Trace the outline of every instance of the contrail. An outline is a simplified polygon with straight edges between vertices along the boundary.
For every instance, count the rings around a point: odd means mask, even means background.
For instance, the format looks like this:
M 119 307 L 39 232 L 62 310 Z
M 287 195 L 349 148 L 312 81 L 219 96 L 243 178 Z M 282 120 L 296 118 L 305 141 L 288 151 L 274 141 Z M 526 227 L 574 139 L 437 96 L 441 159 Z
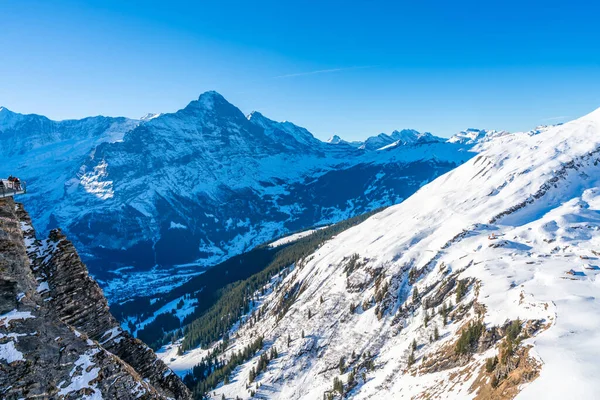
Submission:
M 311 71 L 298 73 L 288 74 L 272 77 L 272 79 L 276 79 L 289 78 L 303 76 L 321 74 L 328 73 L 332 73 L 349 70 L 362 69 L 371 68 L 374 66 L 356 66 L 358 67 L 337 68 Z

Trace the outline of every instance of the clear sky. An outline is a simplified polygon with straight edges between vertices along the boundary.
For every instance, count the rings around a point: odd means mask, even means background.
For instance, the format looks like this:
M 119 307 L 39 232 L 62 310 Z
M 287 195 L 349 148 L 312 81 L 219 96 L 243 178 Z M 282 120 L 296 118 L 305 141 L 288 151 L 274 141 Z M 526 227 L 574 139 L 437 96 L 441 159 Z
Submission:
M 78 118 L 96 114 L 139 117 L 149 112 L 171 112 L 181 108 L 207 90 L 216 90 L 246 113 L 256 109 L 272 119 L 293 121 L 323 139 L 335 133 L 349 140 L 409 127 L 446 136 L 469 127 L 516 131 L 568 120 L 600 108 L 600 5 L 592 1 L 380 1 L 376 0 L 318 1 L 230 1 L 226 0 L 164 1 L 0 1 L 0 104 L 16 112 L 44 114 L 53 119 Z

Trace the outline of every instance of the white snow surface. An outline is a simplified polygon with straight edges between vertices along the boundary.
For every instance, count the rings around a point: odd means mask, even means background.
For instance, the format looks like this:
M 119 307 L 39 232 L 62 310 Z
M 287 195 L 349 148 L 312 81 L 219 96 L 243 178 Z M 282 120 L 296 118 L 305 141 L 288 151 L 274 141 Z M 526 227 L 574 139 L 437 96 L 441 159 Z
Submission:
M 351 361 L 353 351 L 360 357 L 368 352 L 374 356 L 375 370 L 360 379 L 348 397 L 360 399 L 390 398 L 407 399 L 426 393 L 436 399 L 472 399 L 477 393 L 469 390 L 477 374 L 465 375 L 462 367 L 426 374 L 413 369 L 406 373 L 410 343 L 417 339 L 416 368 L 421 365 L 422 357 L 456 341 L 461 324 L 452 322 L 444 326 L 438 314 L 424 328 L 422 306 L 397 326 L 391 323 L 398 306 L 410 304 L 415 286 L 423 293 L 428 285 L 437 285 L 447 273 L 460 271 L 460 278 L 473 277 L 481 282 L 476 299 L 486 307 L 484 321 L 488 328 L 515 319 L 544 321 L 549 328 L 522 343 L 533 346 L 529 354 L 541 363 L 541 374 L 533 382 L 520 386 L 519 399 L 593 399 L 600 390 L 600 260 L 596 253 L 600 248 L 600 109 L 577 120 L 533 134 L 498 135 L 483 144 L 481 153 L 463 165 L 428 184 L 402 203 L 387 209 L 332 239 L 301 263 L 263 302 L 267 316 L 257 324 L 242 324 L 236 331 L 237 338 L 226 352 L 237 351 L 260 335 L 264 336 L 266 352 L 272 345 L 277 347 L 279 355 L 250 387 L 260 398 L 283 399 L 321 399 L 331 388 L 333 378 L 339 376 L 346 383 L 348 373 L 340 375 L 337 366 L 341 355 Z M 348 290 L 347 282 L 368 282 L 369 272 L 382 270 L 386 281 L 399 283 L 391 289 L 397 300 L 396 306 L 379 320 L 374 307 L 363 309 L 362 304 L 371 300 L 376 291 L 372 283 L 363 290 Z M 210 392 L 216 398 L 249 398 L 248 375 L 261 353 L 235 370 L 230 383 Z M 278 320 L 269 311 L 295 282 L 303 288 L 283 318 Z M 347 277 L 343 269 L 345 258 L 356 252 L 364 263 Z M 427 266 L 425 274 L 412 286 L 407 281 L 407 270 Z M 485 358 L 494 355 L 494 347 L 485 353 L 476 355 L 467 367 L 483 368 Z M 435 325 L 440 329 L 440 341 L 428 342 Z M 461 303 L 471 301 L 477 295 L 471 289 Z M 172 360 L 164 360 L 174 366 L 179 359 L 172 353 Z M 359 305 L 354 313 L 349 312 L 350 304 Z M 293 340 L 287 347 L 288 334 Z M 313 318 L 306 318 L 310 308 Z
M 300 232 L 295 233 L 278 239 L 274 241 L 267 246 L 274 248 L 290 243 L 294 242 L 307 236 L 321 229 L 327 228 L 326 226 L 313 229 L 307 230 Z
M 35 318 L 30 311 L 18 311 L 14 309 L 0 316 L 0 327 L 4 326 L 9 327 L 12 321 L 26 319 Z
M 0 360 L 5 360 L 9 364 L 15 361 L 20 361 L 25 360 L 22 353 L 16 349 L 14 341 L 11 340 L 4 344 L 0 344 Z
M 84 388 L 87 388 L 91 390 L 91 394 L 82 397 L 89 400 L 101 400 L 102 396 L 100 390 L 97 390 L 96 383 L 91 383 L 96 380 L 100 371 L 93 360 L 93 356 L 102 350 L 96 348 L 92 348 L 80 356 L 78 360 L 75 361 L 74 366 L 70 373 L 71 381 L 68 386 L 64 387 L 59 386 L 60 390 L 57 396 L 65 396 L 72 392 L 76 392 Z

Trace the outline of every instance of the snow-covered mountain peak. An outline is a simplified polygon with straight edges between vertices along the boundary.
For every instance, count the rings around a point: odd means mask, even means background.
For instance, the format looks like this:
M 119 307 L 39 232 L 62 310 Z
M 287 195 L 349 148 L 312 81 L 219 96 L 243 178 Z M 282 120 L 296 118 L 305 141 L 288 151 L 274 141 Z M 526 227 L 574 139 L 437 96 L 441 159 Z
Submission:
M 159 117 L 164 114 L 162 113 L 147 113 L 147 114 L 141 117 L 140 120 L 143 121 L 148 121 Z
M 444 140 L 427 132 L 422 133 L 413 129 L 403 129 L 402 131 L 394 130 L 391 134 L 381 133 L 379 135 L 370 137 L 359 146 L 360 149 L 369 150 L 381 150 L 402 145 L 407 145 L 419 143 L 437 142 L 441 142 Z
M 253 111 L 246 117 L 251 123 L 264 129 L 264 133 L 275 141 L 284 143 L 285 145 L 294 147 L 293 141 L 294 142 L 312 147 L 317 146 L 322 143 L 312 135 L 309 131 L 304 128 L 287 121 L 279 122 L 270 119 L 266 117 L 258 111 Z
M 251 122 L 264 128 L 264 127 L 271 126 L 271 124 L 276 123 L 278 122 L 271 120 L 258 111 L 252 111 L 249 115 L 248 113 L 247 119 Z
M 418 142 L 433 141 L 442 141 L 443 139 L 435 136 L 428 132 L 424 132 L 422 133 L 413 129 L 404 129 L 400 131 L 394 130 L 390 136 L 403 144 L 413 144 Z
M 17 116 L 22 116 L 22 114 L 19 114 L 11 111 L 7 108 L 2 106 L 1 108 L 0 106 L 0 123 L 4 121 L 10 119 L 8 118 L 13 118 Z
M 471 145 L 479 143 L 486 142 L 498 137 L 509 134 L 511 133 L 503 130 L 499 131 L 495 130 L 469 128 L 454 135 L 450 138 L 448 140 L 449 143 L 458 143 L 462 144 Z
M 215 103 L 222 102 L 227 102 L 223 96 L 219 93 L 215 91 L 208 91 L 203 93 L 199 96 L 199 97 L 198 101 L 202 102 L 207 108 L 211 108 Z
M 186 113 L 199 114 L 210 114 L 214 115 L 218 114 L 240 114 L 243 115 L 239 109 L 227 101 L 222 95 L 215 91 L 207 91 L 199 96 L 198 100 L 191 101 L 182 111 Z M 234 116 L 239 119 L 239 115 Z
M 342 141 L 341 137 L 337 135 L 334 135 L 328 139 L 327 140 L 326 142 L 332 144 L 338 144 L 342 142 Z

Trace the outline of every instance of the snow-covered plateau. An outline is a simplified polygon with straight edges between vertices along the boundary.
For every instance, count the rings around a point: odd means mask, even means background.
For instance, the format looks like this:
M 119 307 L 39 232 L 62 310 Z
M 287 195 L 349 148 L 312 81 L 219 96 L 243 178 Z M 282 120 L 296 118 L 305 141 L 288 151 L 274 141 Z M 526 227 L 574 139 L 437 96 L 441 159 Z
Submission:
M 221 365 L 241 356 L 243 348 L 257 348 L 208 394 L 212 398 L 322 399 L 326 398 L 405 399 L 595 399 L 600 389 L 600 275 L 600 109 L 572 122 L 531 133 L 499 134 L 478 144 L 478 154 L 457 168 L 422 186 L 415 194 L 328 240 L 311 255 L 298 261 L 252 296 L 252 311 L 232 328 L 223 347 L 219 341 L 206 349 L 192 349 L 177 355 L 178 341 L 162 349 L 161 356 L 181 377 L 211 353 Z M 462 139 L 473 140 L 479 133 L 470 131 Z

